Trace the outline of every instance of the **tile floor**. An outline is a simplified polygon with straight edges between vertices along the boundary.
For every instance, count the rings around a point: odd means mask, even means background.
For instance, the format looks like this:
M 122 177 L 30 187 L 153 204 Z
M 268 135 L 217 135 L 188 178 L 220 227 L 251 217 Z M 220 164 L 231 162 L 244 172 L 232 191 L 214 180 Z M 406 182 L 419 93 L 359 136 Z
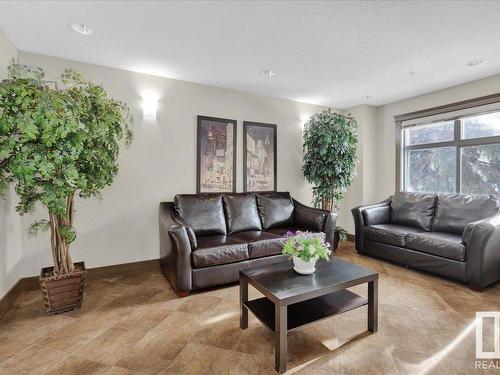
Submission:
M 89 282 L 81 310 L 50 317 L 44 314 L 40 291 L 24 292 L 0 323 L 0 374 L 118 374 L 274 374 L 273 338 L 250 313 L 249 329 L 240 331 L 238 312 L 238 287 L 234 285 L 191 294 L 188 298 L 178 299 L 161 273 L 151 272 Z M 366 331 L 366 308 L 356 310 L 295 331 L 289 335 L 288 374 L 500 374 L 500 369 L 475 370 L 475 311 L 500 310 L 500 283 L 481 293 L 471 291 L 464 285 L 356 254 L 351 243 L 343 243 L 336 254 L 346 260 L 377 270 L 380 274 L 379 290 L 380 314 L 379 332 L 373 335 Z M 352 289 L 366 296 L 366 285 Z M 250 298 L 259 294 L 250 286 Z

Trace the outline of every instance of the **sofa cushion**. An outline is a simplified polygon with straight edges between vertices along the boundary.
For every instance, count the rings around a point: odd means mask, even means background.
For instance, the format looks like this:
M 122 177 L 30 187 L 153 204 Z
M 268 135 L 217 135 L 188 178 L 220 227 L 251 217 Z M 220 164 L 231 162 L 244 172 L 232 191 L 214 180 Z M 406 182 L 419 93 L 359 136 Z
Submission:
M 194 250 L 191 255 L 194 268 L 200 268 L 217 265 L 237 262 L 249 259 L 247 244 L 230 237 L 222 235 L 213 235 L 198 238 L 198 246 L 197 250 Z
M 408 192 L 396 192 L 393 197 L 391 203 L 391 223 L 406 226 L 419 228 L 429 232 L 431 229 L 431 222 L 434 215 L 436 198 L 436 195 L 432 194 L 427 194 Z
M 433 232 L 427 233 L 409 233 L 406 240 L 406 246 L 407 248 L 450 259 L 460 261 L 465 261 L 465 247 L 462 242 L 462 238 L 460 235 L 440 232 Z
M 248 243 L 248 250 L 250 258 L 258 258 L 273 255 L 280 254 L 283 247 L 283 240 L 282 236 L 268 232 L 256 231 L 247 231 L 236 233 L 230 237 L 238 240 L 239 241 Z
M 176 195 L 174 202 L 175 212 L 186 224 L 192 228 L 196 236 L 217 235 L 226 235 L 226 224 L 223 210 L 222 197 L 219 195 L 215 196 L 185 195 Z
M 251 194 L 249 195 L 223 195 L 223 200 L 226 216 L 227 228 L 228 234 L 244 231 L 260 231 L 262 228 L 260 219 L 257 208 L 257 203 L 255 194 Z
M 302 228 L 294 226 L 290 226 L 288 227 L 284 227 L 276 228 L 269 230 L 269 232 L 277 235 L 283 238 L 284 238 L 287 233 L 294 233 L 298 231 L 300 231 L 306 233 L 311 236 L 316 236 L 324 240 L 325 240 L 326 236 L 324 232 L 314 231 L 307 230 L 306 228 Z
M 362 214 L 364 225 L 386 224 L 390 223 L 390 218 L 391 208 L 389 204 L 386 205 L 371 207 L 362 210 Z
M 274 193 L 272 194 L 257 194 L 257 202 L 259 215 L 264 229 L 269 229 L 277 227 L 281 227 L 289 225 L 293 225 L 293 221 L 294 205 L 289 193 Z
M 454 195 L 440 194 L 437 199 L 436 212 L 432 227 L 432 231 L 439 232 L 445 232 L 458 234 L 462 234 L 467 224 L 476 221 L 495 215 L 499 211 L 498 202 L 494 197 L 488 196 Z
M 303 206 L 297 206 L 294 213 L 295 215 L 295 224 L 300 227 L 307 228 L 313 231 L 320 231 L 323 229 L 326 218 L 327 217 L 327 213 L 321 210 Z
M 407 234 L 412 233 L 417 233 L 424 232 L 423 230 L 418 228 L 399 225 L 393 224 L 381 224 L 377 225 L 368 226 L 364 228 L 364 234 L 365 238 L 374 241 L 380 242 L 397 246 L 403 247 L 405 246 Z

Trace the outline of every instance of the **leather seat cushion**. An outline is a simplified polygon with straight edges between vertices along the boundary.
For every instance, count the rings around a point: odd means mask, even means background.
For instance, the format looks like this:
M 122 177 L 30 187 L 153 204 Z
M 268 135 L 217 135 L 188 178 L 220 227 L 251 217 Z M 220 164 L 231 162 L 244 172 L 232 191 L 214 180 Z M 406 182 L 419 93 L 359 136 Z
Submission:
M 275 234 L 283 238 L 288 232 L 294 233 L 298 231 L 306 232 L 311 236 L 315 236 L 319 237 L 324 240 L 326 239 L 326 236 L 324 232 L 314 231 L 310 231 L 304 228 L 302 228 L 294 226 L 287 226 L 289 227 L 285 227 L 275 228 L 268 231 L 269 232 Z
M 222 199 L 222 195 L 208 196 L 204 196 L 183 194 L 181 195 L 176 195 L 174 201 L 174 208 L 176 213 L 186 224 L 192 228 L 196 236 L 217 235 L 226 235 L 226 223 L 223 208 Z
M 494 197 L 488 196 L 454 195 L 440 194 L 437 199 L 436 212 L 432 227 L 432 231 L 439 232 L 445 232 L 458 234 L 462 234 L 467 224 L 473 222 L 495 215 L 499 210 L 498 206 L 499 202 Z
M 406 246 L 407 248 L 450 259 L 460 261 L 465 261 L 465 247 L 462 242 L 462 238 L 460 235 L 440 232 L 431 232 L 429 233 L 424 233 L 416 234 L 412 233 L 407 235 Z
M 282 236 L 268 232 L 256 231 L 247 231 L 236 233 L 230 237 L 236 239 L 239 241 L 248 243 L 249 258 L 258 258 L 266 256 L 275 255 L 280 254 L 283 247 L 283 240 Z
M 261 220 L 263 229 L 268 229 L 286 226 L 293 225 L 294 213 L 294 205 L 291 197 L 289 193 L 273 193 L 271 194 L 257 194 L 257 203 L 259 215 Z
M 198 248 L 191 253 L 193 265 L 194 268 L 200 268 L 217 265 L 237 262 L 249 259 L 248 248 L 247 244 L 236 239 L 221 235 L 215 235 L 213 236 L 207 236 L 198 238 Z
M 255 194 L 251 194 L 247 195 L 223 195 L 223 200 L 226 218 L 228 234 L 244 231 L 261 231 L 262 229 L 261 223 L 257 208 L 257 203 Z
M 391 218 L 390 222 L 394 224 L 418 228 L 428 231 L 431 231 L 431 222 L 433 218 L 435 209 L 436 195 L 408 192 L 396 192 L 393 197 L 391 203 Z
M 366 239 L 378 242 L 404 247 L 406 243 L 407 234 L 412 233 L 418 233 L 425 232 L 421 229 L 393 224 L 381 224 L 377 225 L 368 226 L 364 228 L 364 235 Z

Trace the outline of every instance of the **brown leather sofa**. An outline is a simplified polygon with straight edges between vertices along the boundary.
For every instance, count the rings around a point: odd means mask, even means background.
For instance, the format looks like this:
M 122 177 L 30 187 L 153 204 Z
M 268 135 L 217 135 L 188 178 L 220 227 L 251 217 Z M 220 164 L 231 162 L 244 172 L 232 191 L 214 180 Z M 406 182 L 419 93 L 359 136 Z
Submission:
M 359 254 L 368 255 L 382 258 L 414 268 L 430 272 L 453 279 L 468 283 L 471 289 L 481 291 L 484 287 L 500 280 L 500 215 L 498 198 L 490 196 L 481 196 L 436 194 L 426 194 L 399 192 L 382 202 L 352 209 L 355 225 L 356 248 Z
M 333 251 L 335 235 L 336 213 L 304 206 L 292 198 L 288 192 L 255 194 L 251 193 L 196 195 L 176 195 L 173 202 L 160 202 L 159 215 L 161 263 L 162 269 L 175 291 L 181 296 L 185 296 L 192 290 L 238 281 L 240 269 L 287 260 L 287 256 L 281 255 L 283 238 L 288 231 L 308 231 L 311 235 L 320 236 L 330 243 Z

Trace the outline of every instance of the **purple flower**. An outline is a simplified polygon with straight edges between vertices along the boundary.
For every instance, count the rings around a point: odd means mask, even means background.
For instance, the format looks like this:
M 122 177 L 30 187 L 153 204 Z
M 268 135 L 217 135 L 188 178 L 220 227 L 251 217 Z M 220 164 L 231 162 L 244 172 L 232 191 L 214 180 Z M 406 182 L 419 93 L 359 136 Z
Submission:
M 294 237 L 296 233 L 296 231 L 287 231 L 284 236 L 285 237 L 287 238 Z

